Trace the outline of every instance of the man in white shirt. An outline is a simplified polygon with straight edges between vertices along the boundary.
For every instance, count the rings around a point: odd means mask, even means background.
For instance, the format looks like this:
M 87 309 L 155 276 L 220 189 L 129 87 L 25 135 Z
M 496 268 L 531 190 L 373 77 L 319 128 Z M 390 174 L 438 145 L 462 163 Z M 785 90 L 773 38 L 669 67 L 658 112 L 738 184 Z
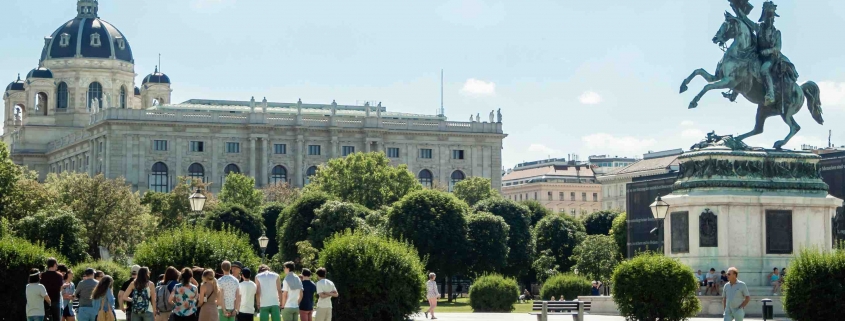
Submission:
M 260 308 L 259 313 L 260 313 L 259 320 L 264 321 L 272 320 L 273 321 L 280 321 L 280 302 L 279 300 L 282 296 L 281 280 L 278 274 L 271 271 L 267 265 L 261 265 L 259 268 L 259 274 L 255 277 L 256 289 L 256 297 Z
M 335 298 L 338 297 L 338 293 L 334 283 L 326 278 L 326 269 L 321 267 L 316 272 L 319 280 L 316 284 L 317 289 L 316 293 L 319 295 L 319 299 L 316 305 L 316 314 L 315 321 L 331 321 L 332 315 L 332 305 L 331 298 Z
M 745 314 L 745 308 L 750 301 L 750 294 L 745 283 L 738 280 L 738 269 L 734 267 L 728 268 L 728 275 L 729 282 L 725 284 L 722 294 L 722 300 L 724 311 L 724 316 L 723 320 L 728 321 L 743 321 Z
M 301 295 L 303 287 L 301 280 L 291 271 L 296 267 L 293 262 L 289 261 L 289 262 L 284 263 L 285 277 L 282 283 L 282 300 L 284 302 L 284 307 L 281 314 L 284 321 L 297 321 L 299 316 L 299 304 L 302 299 Z
M 707 275 L 706 274 L 707 287 L 704 295 L 708 295 L 712 289 L 715 293 L 718 293 L 718 289 L 716 285 L 716 280 L 718 277 L 714 268 L 711 268 Z
M 253 321 L 255 312 L 255 306 L 257 294 L 257 285 L 252 281 L 251 270 L 246 268 L 240 270 L 240 274 L 244 280 L 239 284 L 240 304 L 238 310 L 237 321 Z
M 237 309 L 240 305 L 239 284 L 237 279 L 231 275 L 231 262 L 227 260 L 222 262 L 221 269 L 223 272 L 223 276 L 217 280 L 218 286 L 220 293 L 218 301 L 219 309 L 219 321 L 235 321 L 235 317 L 237 313 Z

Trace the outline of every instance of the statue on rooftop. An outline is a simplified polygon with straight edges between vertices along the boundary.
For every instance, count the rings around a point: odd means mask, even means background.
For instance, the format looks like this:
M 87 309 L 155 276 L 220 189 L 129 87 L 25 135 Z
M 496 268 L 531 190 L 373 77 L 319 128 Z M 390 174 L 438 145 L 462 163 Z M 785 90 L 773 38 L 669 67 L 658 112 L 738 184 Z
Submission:
M 470 122 L 474 122 L 474 120 L 473 115 L 470 115 L 469 120 Z
M 480 113 L 477 113 L 476 118 L 476 122 L 480 122 Z
M 489 122 L 492 123 L 494 122 L 494 112 L 492 109 L 491 112 L 489 114 Z
M 501 109 L 500 107 L 497 111 L 497 123 L 501 123 L 502 121 L 502 116 Z

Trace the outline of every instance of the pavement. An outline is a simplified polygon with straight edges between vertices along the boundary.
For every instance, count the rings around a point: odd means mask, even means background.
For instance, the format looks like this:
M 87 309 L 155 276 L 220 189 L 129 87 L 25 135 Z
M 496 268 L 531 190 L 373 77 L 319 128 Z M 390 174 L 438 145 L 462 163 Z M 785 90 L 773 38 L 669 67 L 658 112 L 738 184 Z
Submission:
M 536 321 L 538 317 L 525 313 L 439 313 L 436 315 L 439 321 L 516 321 Z M 585 315 L 585 321 L 624 321 L 624 317 L 618 316 L 590 315 Z M 569 316 L 549 316 L 549 321 L 569 321 L 573 318 Z M 705 321 L 724 320 L 720 317 L 715 317 L 711 318 L 692 318 L 691 321 Z M 418 315 L 412 320 L 419 321 L 427 320 L 424 315 Z M 762 318 L 745 318 L 746 321 L 762 321 Z M 777 321 L 788 321 L 791 319 L 785 318 L 776 318 Z

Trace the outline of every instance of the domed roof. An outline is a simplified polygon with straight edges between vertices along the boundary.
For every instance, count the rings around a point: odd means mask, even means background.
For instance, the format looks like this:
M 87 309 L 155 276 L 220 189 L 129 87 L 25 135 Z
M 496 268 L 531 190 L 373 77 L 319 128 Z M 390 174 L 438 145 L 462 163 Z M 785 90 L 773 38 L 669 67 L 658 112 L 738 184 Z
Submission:
M 134 63 L 133 57 L 129 43 L 123 34 L 115 26 L 97 17 L 97 1 L 87 0 L 79 0 L 78 5 L 78 13 L 77 17 L 60 26 L 50 37 L 45 38 L 45 44 L 42 51 L 41 60 L 64 58 L 95 58 L 116 59 Z
M 158 67 L 156 67 L 156 71 L 153 73 L 148 75 L 143 79 L 142 84 L 152 83 L 171 84 L 170 80 L 168 76 L 158 71 Z
M 135 88 L 134 86 L 134 95 L 137 96 L 141 95 L 141 93 L 140 88 L 136 86 Z
M 23 91 L 25 90 L 24 85 L 24 81 L 20 79 L 20 75 L 19 74 L 17 80 L 11 83 L 6 87 L 6 91 Z
M 52 79 L 53 77 L 53 72 L 48 69 L 43 67 L 39 67 L 34 69 L 29 72 L 26 78 L 27 79 L 37 78 Z

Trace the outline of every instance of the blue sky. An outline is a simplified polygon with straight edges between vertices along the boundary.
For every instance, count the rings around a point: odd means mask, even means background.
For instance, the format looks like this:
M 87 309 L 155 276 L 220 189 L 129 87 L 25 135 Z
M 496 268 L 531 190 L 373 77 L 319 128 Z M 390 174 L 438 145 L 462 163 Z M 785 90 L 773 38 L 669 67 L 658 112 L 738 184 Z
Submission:
M 290 103 L 299 98 L 310 103 L 381 101 L 393 112 L 435 113 L 440 104 L 439 71 L 445 69 L 445 111 L 450 120 L 467 120 L 470 114 L 481 113 L 484 119 L 491 109 L 502 108 L 506 134 L 503 153 L 504 166 L 551 156 L 604 154 L 634 156 L 647 151 L 689 147 L 711 129 L 720 134 L 744 133 L 753 127 L 756 106 L 741 99 L 731 104 L 715 91 L 705 96 L 697 110 L 686 110 L 691 97 L 706 83 L 700 79 L 693 81 L 687 94 L 677 94 L 680 83 L 692 70 L 703 67 L 713 73 L 722 52 L 710 40 L 721 25 L 728 1 L 708 0 L 503 1 L 487 0 L 377 1 L 163 0 L 130 1 L 100 0 L 100 16 L 118 27 L 131 43 L 136 61 L 137 82 L 153 70 L 160 52 L 163 71 L 173 79 L 173 101 L 195 98 L 247 100 L 252 96 Z M 784 52 L 796 65 L 803 81 L 812 80 L 820 84 L 826 123 L 818 126 L 804 107 L 795 119 L 803 128 L 788 147 L 805 144 L 826 145 L 828 130 L 833 129 L 833 144 L 845 145 L 845 82 L 845 69 L 841 31 L 845 29 L 845 1 L 777 1 L 780 17 L 776 23 L 783 34 Z M 4 0 L 0 12 L 0 54 L 0 80 L 7 82 L 35 67 L 45 36 L 75 15 L 75 0 Z M 765 133 L 747 142 L 768 148 L 789 131 L 779 118 L 770 118 Z M 763 1 L 751 0 L 755 7 L 750 17 L 757 19 Z

